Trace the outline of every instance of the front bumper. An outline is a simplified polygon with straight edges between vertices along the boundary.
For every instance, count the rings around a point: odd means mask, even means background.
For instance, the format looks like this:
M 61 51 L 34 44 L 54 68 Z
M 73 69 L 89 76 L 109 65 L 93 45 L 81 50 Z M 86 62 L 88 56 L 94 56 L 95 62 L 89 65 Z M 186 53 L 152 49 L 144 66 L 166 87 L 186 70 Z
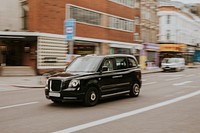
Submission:
M 51 91 L 51 92 L 47 89 L 45 89 L 45 94 L 47 99 L 59 101 L 63 102 L 72 101 L 83 101 L 85 93 L 84 92 L 70 91 L 63 91 L 57 92 Z
M 177 69 L 174 67 L 163 67 L 162 69 L 165 71 L 175 71 Z

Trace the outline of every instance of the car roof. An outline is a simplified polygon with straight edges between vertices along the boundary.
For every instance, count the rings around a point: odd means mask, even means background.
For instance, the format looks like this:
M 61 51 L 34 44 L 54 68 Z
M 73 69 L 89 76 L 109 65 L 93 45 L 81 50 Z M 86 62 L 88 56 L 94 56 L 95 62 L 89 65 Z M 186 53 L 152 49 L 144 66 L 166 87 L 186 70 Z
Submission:
M 87 56 L 91 56 L 96 57 L 94 56 L 99 57 L 103 57 L 101 58 L 110 57 L 135 57 L 133 55 L 123 54 L 111 54 L 109 55 L 85 55 Z

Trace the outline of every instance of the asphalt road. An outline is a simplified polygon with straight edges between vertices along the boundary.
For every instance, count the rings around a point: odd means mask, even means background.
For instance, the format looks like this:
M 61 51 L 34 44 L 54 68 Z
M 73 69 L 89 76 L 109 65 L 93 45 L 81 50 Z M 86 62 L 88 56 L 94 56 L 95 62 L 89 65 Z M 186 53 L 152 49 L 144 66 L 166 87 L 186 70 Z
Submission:
M 200 68 L 196 68 L 194 69 L 189 69 L 179 72 L 164 72 L 143 75 L 143 84 L 141 94 L 138 98 L 130 98 L 127 96 L 120 96 L 103 100 L 97 105 L 93 107 L 85 107 L 78 103 L 55 104 L 45 98 L 43 89 L 39 88 L 20 88 L 7 85 L 0 85 L 0 132 L 5 133 L 38 133 L 61 132 L 99 133 L 175 133 L 199 133 L 200 129 L 200 79 Z

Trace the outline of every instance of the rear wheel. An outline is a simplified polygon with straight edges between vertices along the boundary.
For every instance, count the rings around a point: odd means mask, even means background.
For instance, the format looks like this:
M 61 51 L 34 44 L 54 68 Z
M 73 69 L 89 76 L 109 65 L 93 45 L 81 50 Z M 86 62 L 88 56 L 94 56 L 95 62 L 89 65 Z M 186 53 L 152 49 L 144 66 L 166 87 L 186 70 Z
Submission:
M 135 97 L 139 96 L 140 92 L 140 87 L 138 83 L 134 83 L 131 88 L 130 91 L 129 95 L 132 97 Z
M 99 96 L 97 88 L 93 87 L 90 87 L 87 91 L 85 95 L 84 102 L 85 105 L 88 106 L 93 106 L 97 104 L 99 99 Z

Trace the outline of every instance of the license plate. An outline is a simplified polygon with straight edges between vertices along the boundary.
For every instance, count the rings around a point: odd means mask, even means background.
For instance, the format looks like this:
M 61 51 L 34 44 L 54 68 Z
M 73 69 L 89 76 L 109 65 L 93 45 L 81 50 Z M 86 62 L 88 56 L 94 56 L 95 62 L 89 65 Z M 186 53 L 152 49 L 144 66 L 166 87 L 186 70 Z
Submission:
M 49 91 L 49 96 L 56 97 L 60 97 L 60 93 L 50 92 Z

